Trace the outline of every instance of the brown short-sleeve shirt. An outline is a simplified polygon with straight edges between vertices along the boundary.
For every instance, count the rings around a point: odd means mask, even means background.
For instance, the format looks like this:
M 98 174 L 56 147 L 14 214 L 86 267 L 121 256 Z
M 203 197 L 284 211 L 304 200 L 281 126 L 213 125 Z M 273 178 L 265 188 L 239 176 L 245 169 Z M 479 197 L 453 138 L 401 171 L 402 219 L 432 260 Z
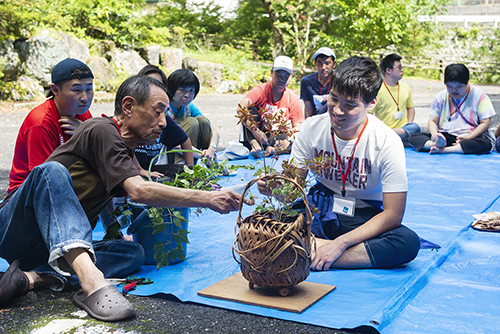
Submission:
M 47 160 L 61 163 L 68 169 L 73 181 L 73 188 L 93 227 L 95 227 L 98 215 L 112 197 L 125 195 L 121 183 L 128 178 L 139 175 L 139 171 L 134 165 L 130 153 L 131 151 L 122 140 L 117 126 L 111 118 L 103 117 L 96 117 L 81 124 L 70 140 L 56 149 Z

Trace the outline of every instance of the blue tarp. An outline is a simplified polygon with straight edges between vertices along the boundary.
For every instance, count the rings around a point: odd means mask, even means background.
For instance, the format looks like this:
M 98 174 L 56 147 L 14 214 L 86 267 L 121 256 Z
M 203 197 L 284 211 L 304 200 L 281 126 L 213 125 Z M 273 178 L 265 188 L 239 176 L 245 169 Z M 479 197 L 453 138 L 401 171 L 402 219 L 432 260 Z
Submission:
M 500 234 L 473 230 L 469 226 L 473 219 L 472 214 L 491 211 L 500 211 L 500 181 L 495 172 L 500 164 L 500 154 L 496 153 L 481 156 L 447 155 L 434 156 L 406 149 L 409 185 L 408 200 L 403 223 L 417 232 L 419 236 L 442 246 L 439 250 L 421 249 L 417 258 L 404 268 L 385 270 L 331 270 L 327 272 L 311 272 L 308 281 L 334 285 L 338 288 L 301 314 L 287 312 L 198 296 L 197 292 L 238 272 L 238 265 L 233 259 L 231 249 L 235 238 L 234 228 L 238 213 L 221 215 L 206 210 L 198 217 L 192 213 L 189 225 L 191 243 L 188 247 L 187 261 L 157 270 L 155 266 L 143 266 L 137 277 L 150 277 L 156 284 L 138 287 L 133 293 L 144 296 L 174 295 L 181 300 L 261 315 L 334 328 L 352 328 L 363 325 L 373 326 L 383 333 L 489 333 L 497 331 L 500 315 L 497 299 L 500 294 Z M 239 170 L 237 175 L 223 182 L 223 186 L 245 183 L 252 179 L 253 171 Z M 254 159 L 233 161 L 237 164 L 255 163 Z M 253 208 L 245 206 L 241 215 L 249 215 Z M 0 266 L 3 272 L 8 266 L 4 261 Z M 95 231 L 95 237 L 102 237 L 102 231 Z M 252 193 L 258 193 L 253 187 Z

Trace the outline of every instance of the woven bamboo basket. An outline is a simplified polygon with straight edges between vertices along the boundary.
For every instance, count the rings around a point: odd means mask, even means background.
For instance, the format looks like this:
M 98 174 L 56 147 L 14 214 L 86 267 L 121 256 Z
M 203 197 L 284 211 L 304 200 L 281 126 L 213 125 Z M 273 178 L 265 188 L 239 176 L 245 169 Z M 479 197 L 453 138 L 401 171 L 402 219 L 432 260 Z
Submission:
M 309 274 L 311 262 L 311 244 L 312 240 L 310 227 L 312 216 L 304 191 L 300 185 L 293 180 L 285 177 L 273 175 L 267 175 L 251 181 L 247 184 L 240 201 L 238 218 L 235 229 L 236 239 L 233 244 L 233 255 L 236 261 L 240 263 L 242 274 L 249 282 L 249 287 L 252 288 L 256 285 L 264 287 L 270 287 L 279 288 L 279 292 L 283 297 L 289 294 L 289 288 L 305 280 Z M 248 189 L 259 180 L 274 180 L 291 182 L 300 189 L 306 208 L 306 217 L 302 214 L 292 217 L 286 217 L 281 222 L 272 218 L 270 212 L 255 212 L 242 220 L 241 212 L 244 197 Z M 235 257 L 235 252 L 239 256 L 239 260 Z

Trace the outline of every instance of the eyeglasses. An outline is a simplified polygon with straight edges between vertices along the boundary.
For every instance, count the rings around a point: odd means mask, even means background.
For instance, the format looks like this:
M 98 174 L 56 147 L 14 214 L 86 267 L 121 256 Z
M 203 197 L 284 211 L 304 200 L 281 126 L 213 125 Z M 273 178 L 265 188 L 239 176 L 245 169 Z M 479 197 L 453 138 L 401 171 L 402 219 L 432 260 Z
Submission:
M 462 83 L 458 83 L 457 85 L 457 83 L 453 84 L 447 83 L 446 86 L 447 89 L 452 90 L 458 90 L 462 89 L 467 86 L 466 85 Z
M 393 67 L 393 69 L 397 69 L 401 71 L 403 71 L 403 67 L 404 66 L 400 65 L 396 67 Z

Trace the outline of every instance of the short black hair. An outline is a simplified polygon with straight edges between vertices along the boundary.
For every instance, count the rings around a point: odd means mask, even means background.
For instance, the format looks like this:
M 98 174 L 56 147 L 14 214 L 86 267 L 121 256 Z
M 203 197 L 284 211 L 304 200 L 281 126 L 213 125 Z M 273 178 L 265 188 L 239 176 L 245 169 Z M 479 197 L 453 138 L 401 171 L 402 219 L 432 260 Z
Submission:
M 191 71 L 187 69 L 178 69 L 171 73 L 167 80 L 167 85 L 166 83 L 168 97 L 172 100 L 175 93 L 180 86 L 184 88 L 189 87 L 194 87 L 195 91 L 194 97 L 196 97 L 200 89 L 200 83 L 198 79 L 195 74 Z
M 331 58 L 332 61 L 335 62 L 335 57 L 333 56 L 328 56 L 324 54 L 319 54 L 319 56 L 318 54 L 314 60 L 314 63 L 315 65 L 319 57 L 323 57 L 327 59 L 330 58 Z
M 129 78 L 124 81 L 120 86 L 116 94 L 115 101 L 115 109 L 114 114 L 117 116 L 122 114 L 122 103 L 123 99 L 127 96 L 131 96 L 136 100 L 138 104 L 142 106 L 147 101 L 150 96 L 150 87 L 155 86 L 160 87 L 166 94 L 166 89 L 164 85 L 158 80 L 147 76 L 140 76 L 136 75 Z
M 469 69 L 463 64 L 457 63 L 453 64 L 448 65 L 445 69 L 444 76 L 444 83 L 446 84 L 449 82 L 459 82 L 463 84 L 468 84 L 470 77 Z
M 364 103 L 367 104 L 373 101 L 376 97 L 383 81 L 379 68 L 376 63 L 372 59 L 365 57 L 353 56 L 341 62 L 337 68 L 333 73 L 332 82 L 332 89 L 335 88 L 338 93 L 353 98 L 357 98 L 361 97 Z
M 166 85 L 167 81 L 167 78 L 165 74 L 161 69 L 154 65 L 147 65 L 141 69 L 138 73 L 137 75 L 140 76 L 146 76 L 150 74 L 158 74 L 161 76 L 163 85 Z
M 392 53 L 383 58 L 383 59 L 380 64 L 380 66 L 382 74 L 385 74 L 386 69 L 391 68 L 389 69 L 393 69 L 394 63 L 394 62 L 399 61 L 403 58 L 402 57 L 394 53 Z

